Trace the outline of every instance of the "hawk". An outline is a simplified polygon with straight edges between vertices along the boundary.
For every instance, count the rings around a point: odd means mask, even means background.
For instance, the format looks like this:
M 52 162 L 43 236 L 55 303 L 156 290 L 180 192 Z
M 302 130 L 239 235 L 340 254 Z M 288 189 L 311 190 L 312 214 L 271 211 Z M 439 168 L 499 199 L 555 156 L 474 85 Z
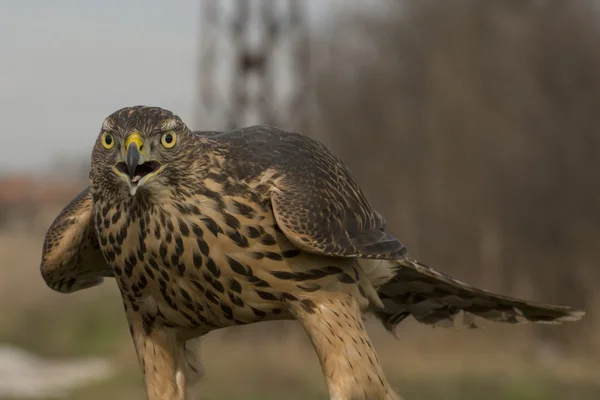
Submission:
M 65 294 L 99 285 L 107 277 L 114 277 L 119 287 L 149 400 L 186 399 L 190 396 L 188 388 L 203 373 L 193 346 L 198 338 L 215 329 L 270 320 L 298 320 L 315 346 L 331 399 L 399 399 L 387 380 L 363 325 L 363 314 L 372 313 L 391 331 L 408 315 L 425 324 L 450 323 L 459 312 L 501 322 L 553 323 L 578 320 L 585 313 L 573 308 L 535 303 L 498 295 L 467 285 L 408 257 L 405 245 L 386 231 L 385 219 L 375 211 L 345 164 L 321 143 L 306 136 L 267 126 L 254 126 L 227 132 L 192 132 L 177 115 L 163 108 L 138 106 L 120 109 L 105 119 L 93 149 L 89 185 L 58 215 L 45 236 L 40 272 L 48 287 Z

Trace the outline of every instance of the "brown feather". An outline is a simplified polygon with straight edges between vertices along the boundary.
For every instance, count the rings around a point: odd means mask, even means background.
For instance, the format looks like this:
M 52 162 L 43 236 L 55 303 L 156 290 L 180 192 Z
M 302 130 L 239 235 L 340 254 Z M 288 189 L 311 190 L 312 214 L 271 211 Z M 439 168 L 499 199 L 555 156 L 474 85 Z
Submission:
M 456 315 L 461 312 L 465 313 L 467 324 L 472 324 L 469 314 L 496 322 L 515 323 L 556 323 L 579 320 L 584 316 L 584 312 L 575 308 L 532 302 L 492 293 L 469 285 L 450 277 L 414 260 L 404 258 L 393 263 L 394 277 L 387 283 L 378 288 L 378 293 L 386 308 L 375 312 L 387 329 L 393 332 L 398 323 L 411 314 L 418 322 L 443 326 L 451 326 Z
M 102 283 L 104 277 L 113 277 L 113 272 L 106 262 L 100 249 L 94 228 L 93 219 L 92 201 L 89 188 L 86 188 L 61 211 L 49 228 L 45 237 L 40 269 L 43 277 L 49 287 L 59 292 L 68 293 L 96 286 Z

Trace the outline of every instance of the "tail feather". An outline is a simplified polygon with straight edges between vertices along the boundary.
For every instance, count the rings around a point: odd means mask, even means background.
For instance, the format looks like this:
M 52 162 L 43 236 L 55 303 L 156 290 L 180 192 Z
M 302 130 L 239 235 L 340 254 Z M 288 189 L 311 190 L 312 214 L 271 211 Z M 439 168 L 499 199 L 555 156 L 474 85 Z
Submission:
M 376 316 L 381 320 L 387 329 L 393 332 L 397 324 L 410 315 L 422 323 L 438 325 L 452 325 L 457 314 L 463 311 L 466 324 L 473 327 L 472 315 L 496 322 L 515 323 L 558 323 L 568 321 L 576 321 L 582 318 L 585 312 L 574 308 L 526 301 L 496 294 L 470 286 L 411 259 L 406 258 L 394 262 L 394 278 L 376 290 L 385 307 L 375 311 Z

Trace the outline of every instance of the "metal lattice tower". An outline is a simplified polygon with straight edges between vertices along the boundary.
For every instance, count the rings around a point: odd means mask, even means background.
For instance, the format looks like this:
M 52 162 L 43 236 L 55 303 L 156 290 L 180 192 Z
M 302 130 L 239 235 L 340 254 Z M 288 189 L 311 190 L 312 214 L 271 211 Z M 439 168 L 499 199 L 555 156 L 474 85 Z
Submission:
M 265 124 L 277 126 L 287 130 L 309 133 L 309 94 L 311 70 L 307 7 L 306 0 L 201 0 L 200 45 L 198 64 L 197 111 L 198 118 L 194 126 L 203 130 L 228 130 L 255 124 Z M 296 325 L 291 321 L 281 321 L 274 334 L 286 337 L 296 331 Z M 247 326 L 244 330 L 256 333 L 257 338 L 264 337 L 264 326 Z M 224 335 L 235 335 L 240 329 L 230 328 Z
M 307 133 L 309 129 L 309 82 L 311 65 L 306 2 L 302 0 L 250 0 L 236 1 L 202 0 L 198 83 L 199 119 L 195 124 L 203 129 L 232 129 L 259 123 L 278 126 L 283 128 Z

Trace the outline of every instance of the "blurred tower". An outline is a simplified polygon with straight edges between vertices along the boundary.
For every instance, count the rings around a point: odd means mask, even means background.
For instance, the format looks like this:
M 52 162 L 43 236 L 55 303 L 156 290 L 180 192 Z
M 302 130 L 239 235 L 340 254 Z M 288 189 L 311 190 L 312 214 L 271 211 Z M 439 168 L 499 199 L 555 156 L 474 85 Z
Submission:
M 256 124 L 269 124 L 292 130 L 309 132 L 309 103 L 310 53 L 306 2 L 302 0 L 256 0 L 232 1 L 202 0 L 201 7 L 198 89 L 198 119 L 195 124 L 202 129 L 231 129 Z
M 306 0 L 220 0 L 201 0 L 200 41 L 197 99 L 198 103 L 195 127 L 204 130 L 228 130 L 255 124 L 264 124 L 277 126 L 287 130 L 309 133 L 309 106 L 311 67 L 307 7 Z M 275 330 L 269 329 L 268 339 L 273 340 L 273 333 L 283 338 L 298 330 L 295 321 L 279 321 Z M 256 333 L 256 338 L 265 338 L 264 332 L 268 325 L 255 324 L 244 327 L 243 331 Z M 231 327 L 222 334 L 228 337 L 239 332 L 241 327 Z

